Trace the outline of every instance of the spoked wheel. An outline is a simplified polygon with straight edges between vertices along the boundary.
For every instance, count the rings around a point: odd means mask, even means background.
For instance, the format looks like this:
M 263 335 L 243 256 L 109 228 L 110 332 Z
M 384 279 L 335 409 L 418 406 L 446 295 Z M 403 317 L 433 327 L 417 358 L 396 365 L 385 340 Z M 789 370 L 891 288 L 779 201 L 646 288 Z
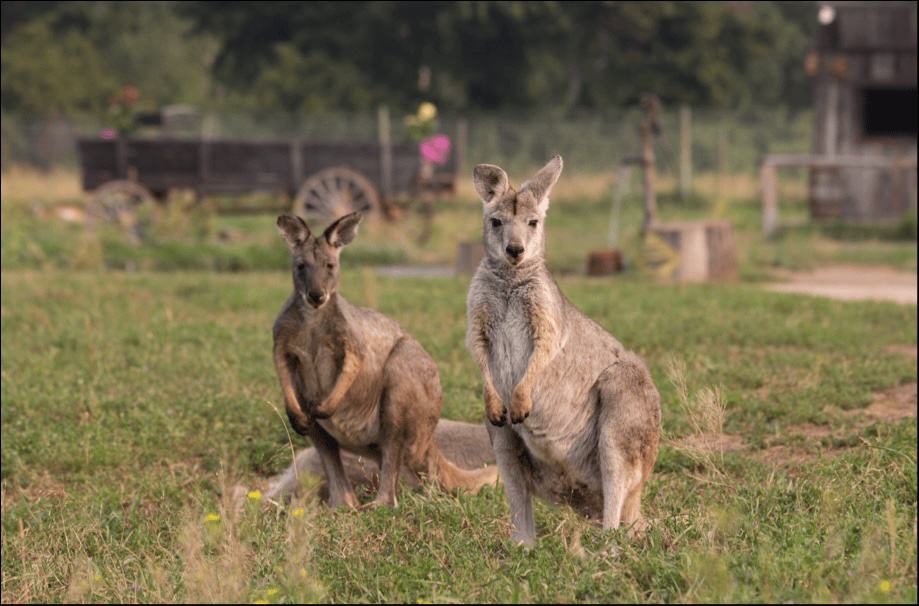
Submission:
M 325 220 L 332 220 L 356 211 L 367 213 L 376 212 L 380 207 L 379 194 L 371 182 L 358 172 L 346 167 L 332 167 L 318 172 L 305 180 L 295 198 L 292 211 L 301 217 L 316 217 Z
M 123 229 L 134 239 L 139 241 L 144 239 L 149 229 L 154 201 L 153 195 L 144 187 L 132 181 L 124 180 L 118 180 L 105 183 L 93 192 L 88 209 L 88 216 L 90 225 L 107 224 Z

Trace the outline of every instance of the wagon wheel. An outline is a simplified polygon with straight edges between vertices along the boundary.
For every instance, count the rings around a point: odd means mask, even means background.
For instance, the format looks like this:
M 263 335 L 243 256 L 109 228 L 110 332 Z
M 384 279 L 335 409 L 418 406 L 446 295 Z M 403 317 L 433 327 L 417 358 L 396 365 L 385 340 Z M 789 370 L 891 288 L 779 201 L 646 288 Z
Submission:
M 88 209 L 88 214 L 90 225 L 107 223 L 124 229 L 134 240 L 139 241 L 144 239 L 150 226 L 154 197 L 147 189 L 133 181 L 125 180 L 116 180 L 105 183 L 93 192 Z
M 376 211 L 380 206 L 379 194 L 371 182 L 361 174 L 347 167 L 333 167 L 322 170 L 307 178 L 298 191 L 293 204 L 293 213 L 302 216 L 317 215 L 327 219 L 334 219 L 356 211 L 367 213 Z

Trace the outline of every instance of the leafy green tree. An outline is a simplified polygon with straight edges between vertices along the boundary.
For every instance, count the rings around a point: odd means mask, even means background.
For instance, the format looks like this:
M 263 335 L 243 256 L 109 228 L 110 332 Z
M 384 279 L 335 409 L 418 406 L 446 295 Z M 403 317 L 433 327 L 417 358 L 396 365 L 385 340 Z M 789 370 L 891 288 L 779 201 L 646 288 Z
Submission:
M 9 19 L 5 2 L 2 50 L 3 62 L 3 110 L 35 114 L 88 112 L 99 114 L 105 110 L 113 94 L 123 86 L 132 85 L 140 90 L 142 103 L 152 109 L 164 104 L 182 102 L 204 104 L 212 95 L 210 70 L 217 44 L 209 36 L 189 36 L 190 22 L 176 11 L 175 3 L 140 2 L 82 2 L 78 3 L 42 3 L 37 10 L 15 3 Z
M 100 112 L 105 106 L 107 98 L 116 89 L 116 80 L 106 68 L 99 52 L 89 40 L 75 31 L 55 33 L 48 18 L 39 18 L 28 22 L 5 37 L 2 52 L 2 77 L 0 81 L 3 109 L 33 114 L 62 114 L 68 112 Z

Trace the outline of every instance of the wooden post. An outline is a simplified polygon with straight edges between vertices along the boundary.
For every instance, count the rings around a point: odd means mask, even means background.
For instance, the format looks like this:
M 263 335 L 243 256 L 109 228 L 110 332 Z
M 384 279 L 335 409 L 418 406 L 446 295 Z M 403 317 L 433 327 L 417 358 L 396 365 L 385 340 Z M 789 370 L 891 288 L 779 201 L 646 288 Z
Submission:
M 303 174 L 303 163 L 301 142 L 298 138 L 290 142 L 291 182 L 291 200 L 296 195 L 304 179 Z
M 692 117 L 691 108 L 687 105 L 683 105 L 680 110 L 680 173 L 679 178 L 680 196 L 685 199 L 692 192 Z
M 464 118 L 459 118 L 457 125 L 457 129 L 455 151 L 456 156 L 455 167 L 455 174 L 465 176 L 465 172 L 466 168 L 465 164 L 466 154 L 468 147 L 468 121 Z
M 378 108 L 378 138 L 380 146 L 380 172 L 381 196 L 385 205 L 389 202 L 392 190 L 392 158 L 391 135 L 390 119 L 388 107 L 381 104 Z
M 726 164 L 727 139 L 726 130 L 723 124 L 718 127 L 718 152 L 717 187 L 717 199 L 721 201 L 724 197 Z
M 768 162 L 764 162 L 761 168 L 761 175 L 763 226 L 763 232 L 765 236 L 770 237 L 775 233 L 778 223 L 777 173 L 776 166 Z
M 642 149 L 642 157 L 644 205 L 644 217 L 641 230 L 642 235 L 646 234 L 652 224 L 656 221 L 657 213 L 656 194 L 654 188 L 655 156 L 653 148 L 653 118 L 650 110 L 642 120 L 640 126 L 640 134 Z
M 127 151 L 125 138 L 119 134 L 116 140 L 116 167 L 117 177 L 120 179 L 128 179 Z

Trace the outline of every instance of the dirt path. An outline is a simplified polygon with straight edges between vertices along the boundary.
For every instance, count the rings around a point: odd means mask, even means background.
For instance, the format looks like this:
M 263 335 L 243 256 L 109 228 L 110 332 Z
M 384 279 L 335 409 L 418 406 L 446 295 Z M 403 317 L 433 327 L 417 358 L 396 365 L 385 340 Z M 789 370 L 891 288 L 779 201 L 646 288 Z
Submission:
M 810 294 L 843 300 L 880 300 L 917 304 L 917 274 L 879 266 L 834 265 L 817 269 L 811 272 L 783 272 L 779 276 L 788 281 L 766 285 L 767 289 L 782 292 Z

